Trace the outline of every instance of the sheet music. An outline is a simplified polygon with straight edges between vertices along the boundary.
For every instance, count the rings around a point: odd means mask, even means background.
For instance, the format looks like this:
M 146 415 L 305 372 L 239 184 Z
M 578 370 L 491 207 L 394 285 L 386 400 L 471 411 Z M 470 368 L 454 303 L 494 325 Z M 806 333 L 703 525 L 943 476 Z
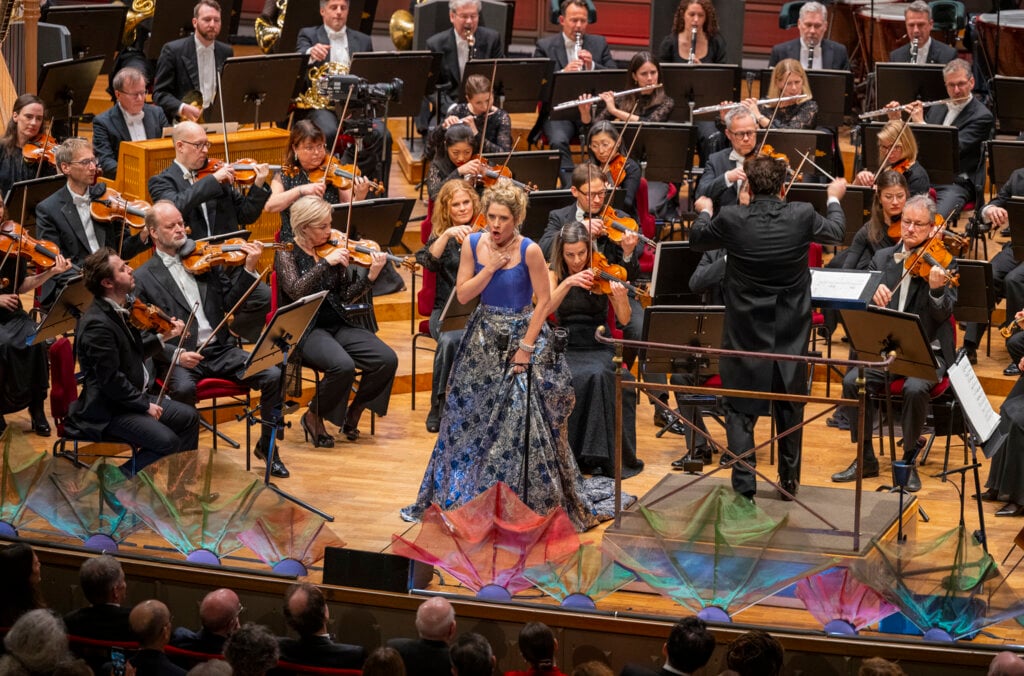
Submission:
M 966 357 L 962 357 L 948 368 L 948 375 L 955 394 L 960 404 L 966 419 L 981 443 L 987 442 L 1000 423 L 1000 416 L 992 407 L 974 371 Z
M 846 270 L 836 270 L 811 268 L 811 294 L 813 302 L 821 304 L 840 303 L 845 307 L 865 307 L 874 292 L 880 273 L 874 272 Z

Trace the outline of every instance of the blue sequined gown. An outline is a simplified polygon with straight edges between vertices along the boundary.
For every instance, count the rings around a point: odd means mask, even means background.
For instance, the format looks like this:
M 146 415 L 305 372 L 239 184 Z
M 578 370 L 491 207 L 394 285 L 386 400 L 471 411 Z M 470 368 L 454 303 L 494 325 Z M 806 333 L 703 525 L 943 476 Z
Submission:
M 599 522 L 584 491 L 582 479 L 566 438 L 566 421 L 575 404 L 570 373 L 562 355 L 555 355 L 549 347 L 549 331 L 545 325 L 536 342 L 529 411 L 527 407 L 527 374 L 512 374 L 511 360 L 532 316 L 532 286 L 524 256 L 531 241 L 524 238 L 520 250 L 521 261 L 515 268 L 498 270 L 481 295 L 481 302 L 469 320 L 453 366 L 440 432 L 421 484 L 416 502 L 402 510 L 402 518 L 417 521 L 432 502 L 447 510 L 461 506 L 499 481 L 506 483 L 533 510 L 542 514 L 562 505 L 577 530 L 585 530 Z M 529 462 L 526 483 L 523 477 L 525 421 L 530 416 Z M 475 257 L 480 233 L 470 235 L 477 272 L 483 267 Z

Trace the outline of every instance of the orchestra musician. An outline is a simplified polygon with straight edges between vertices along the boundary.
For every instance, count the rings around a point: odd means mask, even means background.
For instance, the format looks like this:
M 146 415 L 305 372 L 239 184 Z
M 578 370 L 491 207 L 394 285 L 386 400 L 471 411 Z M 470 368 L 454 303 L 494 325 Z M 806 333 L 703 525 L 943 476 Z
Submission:
M 569 444 L 582 473 L 615 476 L 615 373 L 622 366 L 614 360 L 614 348 L 597 342 L 594 335 L 597 328 L 608 324 L 609 308 L 613 311 L 617 326 L 629 325 L 632 311 L 626 288 L 620 281 L 607 280 L 608 293 L 594 290 L 595 282 L 601 279 L 601 262 L 592 260 L 590 228 L 585 224 L 575 220 L 563 226 L 554 240 L 550 272 L 551 294 L 548 313 L 554 313 L 556 324 L 567 331 L 568 343 L 565 353 L 577 402 L 567 422 Z M 628 388 L 622 390 L 622 477 L 627 478 L 640 472 L 645 464 L 636 455 L 636 390 Z M 623 378 L 632 381 L 632 375 L 624 371 Z
M 906 200 L 901 219 L 901 237 L 897 245 L 877 251 L 868 269 L 882 271 L 882 277 L 872 299 L 872 304 L 918 315 L 928 341 L 938 340 L 941 349 L 939 371 L 933 379 L 906 377 L 902 393 L 903 462 L 913 464 L 924 442 L 920 436 L 926 421 L 930 390 L 939 380 L 946 364 L 951 364 L 955 354 L 953 331 L 949 321 L 957 296 L 956 286 L 947 283 L 940 266 L 932 266 L 925 277 L 906 273 L 907 256 L 926 243 L 937 232 L 935 204 L 928 197 L 919 195 Z M 873 427 L 873 407 L 869 405 L 864 410 L 867 434 L 864 440 L 863 478 L 878 477 L 879 465 L 874 452 L 870 431 Z M 876 369 L 865 369 L 864 373 L 869 391 L 876 392 L 885 387 L 886 373 Z M 843 378 L 843 394 L 845 398 L 857 398 L 859 369 L 851 369 Z M 856 481 L 858 464 L 855 459 L 848 468 L 831 476 L 836 483 Z M 913 493 L 921 487 L 915 467 L 906 488 Z M 846 409 L 847 420 L 857 420 L 857 409 Z M 852 439 L 857 440 L 858 430 L 855 424 L 850 426 Z M 954 258 L 947 267 L 955 271 L 956 263 Z
M 133 235 L 123 220 L 115 218 L 106 222 L 93 218 L 91 211 L 92 200 L 105 192 L 105 185 L 95 183 L 100 169 L 90 141 L 79 138 L 69 138 L 56 148 L 55 157 L 58 169 L 67 177 L 67 185 L 36 205 L 36 234 L 39 239 L 56 243 L 62 255 L 79 267 L 88 255 L 106 247 L 112 248 L 127 259 L 135 256 L 149 248 L 149 235 L 144 229 Z M 69 272 L 51 278 L 44 283 L 41 301 L 47 307 L 55 298 L 57 286 L 71 276 Z
M 537 41 L 534 57 L 548 58 L 554 61 L 556 71 L 569 72 L 617 67 L 604 37 L 588 33 L 589 11 L 586 0 L 561 0 L 559 21 L 561 32 L 557 35 L 547 36 Z M 582 123 L 579 118 L 558 120 L 549 119 L 547 110 L 542 107 L 538 122 L 547 138 L 551 148 L 559 151 L 561 157 L 560 174 L 562 188 L 570 184 L 574 164 L 569 144 L 580 136 Z
M 773 67 L 782 60 L 789 58 L 796 60 L 807 69 L 851 70 L 846 45 L 824 38 L 828 31 L 828 15 L 825 6 L 815 0 L 801 5 L 797 27 L 800 34 L 799 38 L 775 45 L 771 51 L 768 66 Z
M 302 363 L 324 373 L 322 381 L 300 422 L 307 440 L 311 440 L 314 447 L 333 447 L 335 438 L 326 431 L 324 419 L 336 425 L 348 440 L 355 441 L 360 437 L 359 422 L 362 414 L 367 407 L 380 416 L 386 415 L 392 386 L 399 359 L 394 351 L 372 332 L 361 327 L 359 320 L 347 306 L 365 296 L 388 261 L 384 253 L 372 253 L 368 275 L 356 275 L 351 269 L 349 252 L 343 241 L 325 251 L 317 248 L 330 243 L 332 235 L 331 204 L 319 197 L 307 194 L 291 206 L 291 220 L 296 245 L 293 250 L 278 252 L 275 262 L 282 303 L 288 303 L 322 290 L 329 291 L 298 348 Z M 349 402 L 357 368 L 362 372 L 354 399 Z
M 809 82 L 805 70 L 801 64 L 794 59 L 783 59 L 776 64 L 773 70 L 768 92 L 769 99 L 801 95 L 808 97 L 802 100 L 780 101 L 778 104 L 757 108 L 755 99 L 746 99 L 743 104 L 753 108 L 751 112 L 756 112 L 758 127 L 764 129 L 771 128 L 794 129 L 815 129 L 819 104 L 813 100 Z
M 955 102 L 933 105 L 925 109 L 918 100 L 906 105 L 911 123 L 955 126 L 958 130 L 960 176 L 951 184 L 935 186 L 938 212 L 945 218 L 955 210 L 959 211 L 968 202 L 975 200 L 985 182 L 985 166 L 983 145 L 994 133 L 994 117 L 982 102 L 973 96 L 974 80 L 971 65 L 960 58 L 950 61 L 943 69 L 943 77 L 948 96 Z M 889 112 L 890 119 L 899 119 L 900 115 L 898 111 Z M 899 107 L 898 102 L 891 102 L 888 107 Z
M 931 35 L 934 24 L 930 5 L 923 0 L 915 0 L 904 7 L 904 13 L 906 32 L 908 43 L 890 52 L 889 62 L 898 63 L 937 64 L 945 65 L 957 57 L 956 49 L 942 42 L 932 39 Z M 917 41 L 916 52 L 913 48 L 915 39 Z M 915 60 L 910 59 L 913 53 Z
M 70 270 L 71 262 L 59 254 L 50 268 L 31 270 L 32 263 L 13 254 L 0 257 L 0 435 L 7 427 L 3 414 L 12 413 L 28 408 L 32 430 L 37 436 L 48 437 L 52 432 L 44 410 L 49 380 L 46 344 L 30 344 L 37 328 L 37 322 L 25 312 L 20 295 L 34 291 L 55 275 Z M 0 196 L 0 229 L 16 225 L 7 216 L 2 196 Z
M 884 169 L 892 169 L 904 175 L 910 195 L 928 194 L 931 187 L 930 179 L 926 170 L 917 160 L 918 146 L 911 127 L 897 120 L 890 120 L 879 131 L 877 136 L 879 159 Z M 863 170 L 856 175 L 854 185 L 870 186 L 875 182 L 875 174 L 868 170 Z
M 281 214 L 280 241 L 286 243 L 294 241 L 294 236 L 290 222 L 290 205 L 304 195 L 315 195 L 323 198 L 331 204 L 346 204 L 352 201 L 365 199 L 371 183 L 362 175 L 354 176 L 351 188 L 343 189 L 325 180 L 310 181 L 310 173 L 324 170 L 327 161 L 326 140 L 322 130 L 309 120 L 300 120 L 293 125 L 289 139 L 289 148 L 282 171 L 274 175 L 270 183 L 271 193 L 264 207 L 264 212 Z
M 998 517 L 1017 517 L 1024 516 L 1024 469 L 1021 451 L 1024 446 L 1024 378 L 1019 378 L 1007 395 L 1000 409 L 1000 423 L 999 430 L 1004 441 L 997 449 L 991 459 L 989 476 L 985 484 L 987 489 L 980 496 L 983 501 L 1006 501 L 994 514 Z M 1024 354 L 1017 353 L 1015 365 L 1019 373 L 1024 364 Z M 1024 334 L 1018 333 L 1014 337 L 1022 337 Z M 989 443 L 998 437 L 996 433 Z M 990 452 L 986 446 L 986 455 Z
M 881 172 L 875 182 L 875 187 L 869 220 L 858 230 L 849 248 L 835 257 L 842 257 L 840 268 L 844 269 L 867 270 L 877 250 L 894 246 L 898 243 L 901 233 L 900 223 L 906 201 L 911 196 L 904 174 L 889 169 Z
M 493 105 L 493 96 L 492 85 L 489 79 L 483 75 L 475 74 L 467 78 L 465 84 L 465 102 L 456 104 L 450 108 L 439 126 L 432 130 L 427 146 L 428 157 L 443 140 L 445 130 L 456 124 L 466 124 L 472 131 L 474 135 L 470 144 L 479 151 L 481 147 L 480 134 L 484 132 L 483 153 L 507 153 L 512 150 L 511 121 L 509 114 L 504 110 Z
M 442 99 L 442 110 L 448 112 L 450 105 L 461 97 L 465 65 L 471 59 L 497 59 L 505 56 L 502 36 L 494 30 L 478 24 L 482 7 L 481 0 L 448 0 L 451 27 L 428 38 L 426 43 L 427 49 L 442 56 L 441 69 L 437 84 L 446 94 Z M 490 91 L 490 85 L 486 91 Z
M 184 219 L 171 201 L 157 200 L 147 214 L 145 223 L 157 252 L 135 272 L 137 297 L 147 303 L 154 304 L 170 316 L 187 317 L 198 302 L 193 328 L 185 338 L 164 344 L 162 352 L 155 357 L 163 375 L 173 361 L 166 390 L 168 398 L 195 407 L 197 382 L 206 378 L 221 378 L 260 390 L 261 434 L 253 453 L 258 459 L 266 460 L 273 429 L 283 421 L 281 413 L 281 375 L 279 367 L 273 366 L 248 377 L 243 377 L 249 354 L 238 347 L 236 340 L 221 323 L 225 316 L 259 276 L 255 270 L 264 246 L 259 242 L 248 242 L 239 246 L 246 259 L 241 267 L 229 269 L 222 265 L 212 266 L 209 271 L 196 274 L 186 268 L 187 262 L 182 260 L 182 250 L 187 241 Z M 290 474 L 276 452 L 270 474 L 285 479 Z
M 198 445 L 199 414 L 194 407 L 164 398 L 158 405 L 155 395 L 146 394 L 156 375 L 151 357 L 162 349 L 161 338 L 151 331 L 141 332 L 128 321 L 126 305 L 135 285 L 132 268 L 111 249 L 104 247 L 86 257 L 82 266 L 85 287 L 94 295 L 94 301 L 83 314 L 78 326 L 75 340 L 83 387 L 80 397 L 71 404 L 65 426 L 69 433 L 79 438 L 93 440 L 114 440 L 132 444 L 138 448 L 137 453 L 118 468 L 120 475 L 108 476 L 108 481 L 129 478 L 152 463 L 170 454 L 196 449 Z M 163 336 L 166 340 L 181 334 L 183 322 L 175 320 L 171 331 Z
M 834 244 L 843 240 L 845 218 L 839 202 L 846 190 L 845 180 L 839 179 L 828 185 L 827 218 L 816 213 L 810 204 L 801 202 L 783 203 L 781 195 L 788 171 L 787 163 L 764 155 L 745 160 L 744 169 L 752 199 L 749 205 L 724 207 L 713 221 L 713 200 L 706 196 L 698 198 L 694 206 L 701 212 L 691 228 L 690 244 L 695 250 L 726 249 L 723 348 L 757 352 L 806 355 L 811 326 L 810 297 L 810 275 L 807 263 L 810 243 Z M 806 365 L 796 362 L 777 362 L 723 357 L 720 362 L 723 387 L 767 392 L 807 394 Z M 776 401 L 770 403 L 763 399 L 725 398 L 727 445 L 737 456 L 754 447 L 753 432 L 758 416 L 772 414 L 778 430 L 787 430 L 803 421 L 803 403 Z M 791 500 L 799 488 L 802 433 L 800 429 L 779 440 L 779 476 L 783 500 Z M 757 485 L 753 472 L 737 462 L 733 465 L 732 486 L 737 493 L 753 500 Z M 744 459 L 752 468 L 757 464 L 753 452 Z
M 641 169 L 636 161 L 623 155 L 624 150 L 619 143 L 619 132 L 609 121 L 603 120 L 591 125 L 587 138 L 587 154 L 591 162 L 599 167 L 607 167 L 606 172 L 611 178 L 611 183 L 617 185 L 617 191 L 624 195 L 623 208 L 626 213 L 635 218 L 637 214 L 636 207 L 636 195 L 640 185 Z
M 37 176 L 53 176 L 57 169 L 44 161 L 28 162 L 24 156 L 24 147 L 42 134 L 45 111 L 44 102 L 33 94 L 26 93 L 19 96 L 14 103 L 11 118 L 0 141 L 0 196 L 6 196 L 14 183 L 31 179 Z M 43 162 L 42 167 L 36 162 Z
M 126 66 L 111 79 L 116 101 L 114 106 L 96 116 L 93 121 L 93 144 L 104 176 L 111 179 L 117 178 L 119 148 L 122 141 L 138 141 L 163 137 L 163 129 L 170 126 L 163 109 L 156 105 L 146 103 L 147 83 L 144 73 L 134 68 Z
M 584 125 L 603 120 L 631 122 L 637 121 L 656 122 L 668 121 L 674 106 L 674 100 L 666 95 L 662 87 L 651 91 L 624 95 L 617 101 L 612 91 L 600 93 L 601 102 L 580 104 L 579 108 L 581 119 Z M 660 83 L 660 70 L 658 61 L 650 52 L 642 51 L 637 53 L 631 58 L 628 68 L 628 87 L 632 89 Z
M 253 184 L 244 194 L 233 185 L 235 174 L 232 165 L 225 164 L 210 173 L 209 158 L 210 143 L 205 130 L 194 122 L 184 121 L 175 126 L 173 133 L 175 160 L 168 168 L 148 180 L 148 188 L 153 200 L 170 200 L 182 215 L 194 240 L 234 232 L 257 221 L 271 193 L 267 180 L 269 176 L 269 165 L 262 163 L 253 164 L 255 175 Z M 232 324 L 232 331 L 249 340 L 255 340 L 262 329 L 270 301 L 270 289 L 265 283 L 261 285 L 237 313 Z
M 730 110 L 725 116 L 726 136 L 732 146 L 714 153 L 709 156 L 703 173 L 698 183 L 696 193 L 698 197 L 706 196 L 712 199 L 715 209 L 739 203 L 747 197 L 746 191 L 741 189 L 746 177 L 743 164 L 754 152 L 757 145 L 757 126 L 755 114 L 745 106 L 739 106 Z
M 663 63 L 688 63 L 693 52 L 693 63 L 724 63 L 726 58 L 726 43 L 719 30 L 716 10 L 711 0 L 681 0 L 674 14 L 671 33 L 664 38 L 660 44 L 657 53 L 658 60 Z M 695 44 L 691 44 L 693 28 L 697 29 L 697 39 Z
M 309 69 L 321 67 L 329 62 L 343 65 L 347 71 L 354 54 L 373 51 L 372 39 L 368 35 L 347 27 L 349 8 L 349 0 L 319 0 L 320 14 L 323 20 L 321 25 L 302 28 L 298 34 L 295 52 L 309 54 Z M 391 136 L 381 119 L 373 119 L 371 129 L 363 138 L 358 157 L 355 157 L 355 144 L 348 145 L 342 157 L 347 164 L 356 160 L 359 168 L 366 177 L 388 184 L 391 164 Z M 329 108 L 309 110 L 308 117 L 324 132 L 329 144 L 333 144 L 336 137 L 339 121 L 334 111 Z M 306 86 L 313 85 L 307 79 Z
M 475 135 L 468 124 L 458 123 L 447 128 L 444 132 L 443 143 L 439 144 L 429 168 L 426 180 L 428 196 L 431 202 L 435 201 L 443 184 L 451 179 L 460 179 L 469 180 L 476 176 L 482 175 L 485 170 L 485 166 L 481 159 L 476 156 L 477 149 L 472 145 Z
M 217 0 L 199 0 L 194 9 L 192 22 L 194 34 L 164 44 L 158 58 L 154 85 L 153 102 L 163 109 L 168 120 L 198 120 L 204 109 L 211 106 L 217 94 L 217 75 L 222 69 L 225 61 L 233 55 L 233 47 L 217 40 L 221 27 L 221 8 Z M 195 101 L 186 101 L 187 95 L 195 92 L 201 94 L 201 103 L 197 106 Z
M 435 300 L 429 319 L 429 332 L 436 342 L 431 393 L 431 404 L 426 420 L 427 432 L 435 433 L 439 431 L 448 381 L 456 351 L 464 333 L 462 329 L 441 331 L 441 314 L 455 286 L 459 264 L 462 241 L 475 229 L 475 224 L 480 212 L 479 197 L 471 185 L 461 180 L 449 180 L 442 186 L 436 200 L 431 218 L 432 230 L 428 241 L 416 254 L 416 260 L 423 268 L 436 274 Z

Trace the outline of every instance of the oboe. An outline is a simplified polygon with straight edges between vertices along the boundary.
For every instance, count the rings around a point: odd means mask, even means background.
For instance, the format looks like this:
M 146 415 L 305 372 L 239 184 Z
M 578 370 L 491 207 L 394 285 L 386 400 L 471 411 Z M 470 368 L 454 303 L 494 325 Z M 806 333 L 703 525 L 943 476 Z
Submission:
M 918 38 L 914 37 L 911 41 L 910 48 L 910 52 L 909 63 L 916 64 L 918 60 L 919 42 Z

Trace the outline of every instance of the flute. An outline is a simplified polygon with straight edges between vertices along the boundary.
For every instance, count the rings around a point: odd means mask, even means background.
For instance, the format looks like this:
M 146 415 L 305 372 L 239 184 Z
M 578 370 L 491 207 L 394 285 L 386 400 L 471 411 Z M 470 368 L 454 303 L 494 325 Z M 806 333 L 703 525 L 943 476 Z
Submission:
M 583 99 L 571 100 L 558 104 L 551 109 L 555 111 L 572 108 L 577 106 L 596 102 L 601 100 L 601 96 L 594 96 Z M 612 93 L 614 98 L 618 98 L 626 95 L 650 91 L 662 87 L 662 83 L 658 83 Z
M 695 109 L 692 114 L 704 114 L 730 110 L 745 105 L 741 102 L 733 102 L 735 103 L 722 104 L 711 106 L 707 106 Z M 759 106 L 766 106 L 791 101 L 802 100 L 810 97 L 804 93 L 799 95 L 795 95 L 776 98 L 758 100 L 756 103 Z
M 868 119 L 874 117 L 879 117 L 887 114 L 891 112 L 908 110 L 915 102 L 901 105 L 897 107 L 889 108 L 882 108 L 864 113 L 859 115 L 859 119 Z M 943 104 L 947 105 L 961 103 L 967 100 L 969 97 L 963 97 L 959 98 L 949 98 L 940 100 L 920 102 L 923 109 L 937 105 Z

